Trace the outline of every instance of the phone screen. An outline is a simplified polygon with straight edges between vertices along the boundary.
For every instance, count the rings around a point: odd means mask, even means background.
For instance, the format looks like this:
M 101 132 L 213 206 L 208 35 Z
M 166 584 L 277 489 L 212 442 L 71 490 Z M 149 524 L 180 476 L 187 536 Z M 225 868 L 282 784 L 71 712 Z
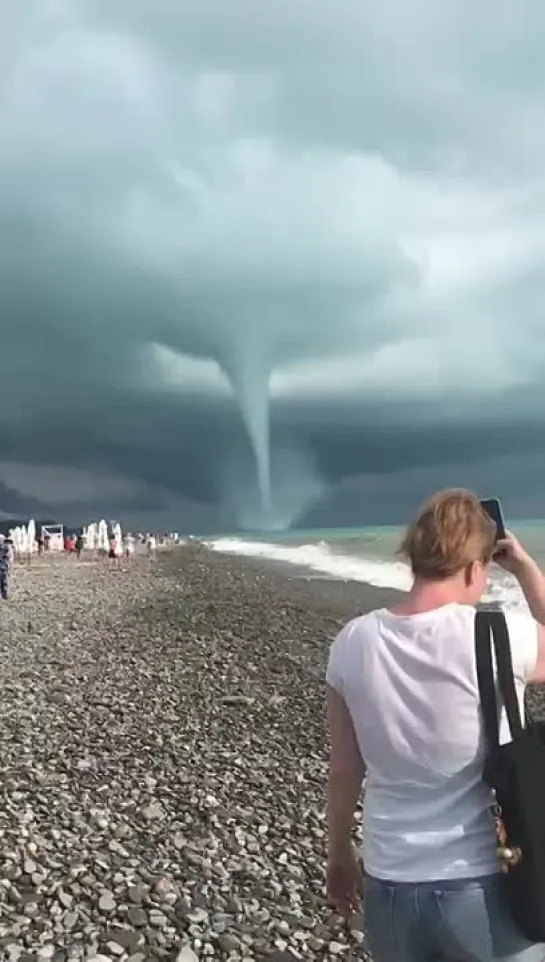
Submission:
M 500 501 L 496 498 L 490 498 L 481 500 L 481 505 L 486 514 L 487 514 L 494 523 L 496 527 L 496 540 L 503 540 L 506 536 L 506 530 Z

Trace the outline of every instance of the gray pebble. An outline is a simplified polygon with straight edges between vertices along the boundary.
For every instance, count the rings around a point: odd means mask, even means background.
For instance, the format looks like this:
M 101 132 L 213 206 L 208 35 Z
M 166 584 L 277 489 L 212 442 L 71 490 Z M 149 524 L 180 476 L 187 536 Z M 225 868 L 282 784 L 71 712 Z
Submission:
M 130 906 L 127 913 L 128 918 L 130 923 L 137 928 L 141 928 L 146 926 L 148 921 L 146 913 L 144 910 L 137 906 Z
M 227 933 L 219 935 L 218 942 L 223 951 L 228 953 L 233 952 L 238 950 L 240 946 L 240 940 L 234 935 Z
M 98 906 L 100 910 L 105 913 L 110 913 L 116 910 L 116 901 L 112 893 L 107 891 L 102 893 L 99 900 Z
M 190 946 L 186 945 L 181 948 L 176 957 L 176 962 L 199 962 L 198 956 L 196 954 Z

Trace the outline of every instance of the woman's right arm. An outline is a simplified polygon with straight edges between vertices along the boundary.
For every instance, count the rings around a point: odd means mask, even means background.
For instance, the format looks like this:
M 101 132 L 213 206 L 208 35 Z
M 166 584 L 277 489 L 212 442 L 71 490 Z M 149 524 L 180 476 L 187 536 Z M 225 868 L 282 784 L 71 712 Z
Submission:
M 545 578 L 535 561 L 527 554 L 525 561 L 517 577 L 522 591 L 532 614 L 537 623 L 537 659 L 535 668 L 529 679 L 532 684 L 545 684 Z
M 499 543 L 498 548 L 501 553 L 497 555 L 495 559 L 500 566 L 515 576 L 520 586 L 531 613 L 537 624 L 537 657 L 534 669 L 529 674 L 526 680 L 533 684 L 540 684 L 545 683 L 545 578 L 538 565 L 513 535 L 509 534 L 507 538 Z

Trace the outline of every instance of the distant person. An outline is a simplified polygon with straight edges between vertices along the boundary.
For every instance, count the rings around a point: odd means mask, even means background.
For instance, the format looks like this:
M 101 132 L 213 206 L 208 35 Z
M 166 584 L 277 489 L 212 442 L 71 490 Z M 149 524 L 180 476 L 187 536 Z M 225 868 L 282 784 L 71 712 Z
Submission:
M 149 534 L 147 540 L 147 547 L 148 555 L 150 559 L 154 559 L 156 557 L 157 545 L 157 540 L 155 534 Z
M 0 544 L 0 597 L 4 600 L 8 600 L 8 592 L 10 575 L 14 561 L 14 552 L 13 543 L 9 535 Z
M 80 560 L 82 553 L 84 549 L 84 540 L 83 536 L 80 532 L 76 537 L 75 542 L 75 551 L 77 560 Z
M 116 538 L 112 535 L 109 540 L 109 548 L 108 555 L 109 559 L 115 561 L 117 558 L 117 547 Z
M 124 541 L 125 556 L 129 562 L 134 558 L 135 550 L 135 540 L 132 534 L 127 534 Z
M 37 549 L 39 557 L 43 556 L 44 552 L 45 546 L 43 535 L 39 534 L 36 538 Z
M 506 612 L 518 696 L 523 706 L 525 684 L 545 682 L 545 580 L 537 565 L 512 535 L 495 545 L 495 528 L 472 493 L 458 490 L 439 493 L 424 506 L 404 537 L 403 552 L 413 573 L 413 588 L 398 604 L 357 617 L 344 627 L 331 647 L 327 673 L 330 740 L 328 894 L 340 912 L 348 918 L 365 892 L 365 921 L 370 953 L 376 962 L 534 962 L 545 959 L 545 947 L 528 942 L 514 925 L 505 898 L 494 823 L 491 813 L 492 794 L 481 778 L 487 748 L 483 728 L 474 650 L 475 607 L 484 593 L 491 558 L 517 578 L 532 614 Z M 365 775 L 363 871 L 351 843 L 352 821 Z M 501 728 L 510 739 L 505 717 Z

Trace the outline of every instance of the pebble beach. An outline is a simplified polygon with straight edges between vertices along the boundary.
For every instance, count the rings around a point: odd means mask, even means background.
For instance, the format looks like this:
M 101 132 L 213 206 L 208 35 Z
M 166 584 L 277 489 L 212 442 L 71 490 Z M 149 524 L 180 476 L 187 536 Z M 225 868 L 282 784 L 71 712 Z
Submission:
M 325 786 L 327 743 L 324 724 L 324 671 L 330 641 L 346 618 L 392 600 L 393 593 L 358 584 L 317 580 L 189 545 L 118 567 L 97 560 L 50 557 L 16 565 L 9 602 L 0 605 L 0 955 L 14 962 L 84 962 L 220 959 L 268 959 L 272 962 L 338 958 L 349 960 L 366 958 L 361 915 L 347 929 L 328 908 L 324 898 Z
M 9 602 L 0 604 L 0 958 L 13 962 L 136 962 L 217 960 L 368 960 L 362 914 L 348 928 L 329 909 L 324 898 L 326 739 L 324 720 L 324 673 L 329 645 L 344 620 L 395 600 L 395 593 L 356 583 L 317 579 L 304 572 L 211 552 L 195 543 L 161 553 L 155 560 L 138 556 L 130 567 L 96 560 L 50 557 L 16 565 Z M 531 712 L 545 716 L 543 692 L 533 690 L 528 699 Z

